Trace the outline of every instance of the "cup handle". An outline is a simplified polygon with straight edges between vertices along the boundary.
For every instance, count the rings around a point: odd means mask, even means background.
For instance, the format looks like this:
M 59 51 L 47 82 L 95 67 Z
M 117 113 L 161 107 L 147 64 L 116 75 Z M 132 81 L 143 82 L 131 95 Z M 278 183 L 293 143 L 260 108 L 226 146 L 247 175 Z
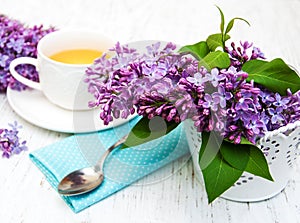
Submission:
M 21 57 L 14 59 L 10 64 L 9 68 L 10 72 L 15 79 L 25 85 L 34 89 L 38 90 L 42 90 L 40 83 L 36 82 L 35 82 L 24 77 L 17 72 L 15 68 L 19 65 L 24 64 L 30 64 L 36 67 L 37 69 L 37 60 L 36 58 L 26 57 Z

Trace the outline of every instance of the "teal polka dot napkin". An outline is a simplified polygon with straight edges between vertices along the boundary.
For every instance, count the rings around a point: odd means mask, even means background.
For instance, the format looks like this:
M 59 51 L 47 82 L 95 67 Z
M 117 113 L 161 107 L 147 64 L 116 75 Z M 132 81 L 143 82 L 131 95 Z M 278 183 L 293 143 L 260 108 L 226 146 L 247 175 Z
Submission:
M 98 202 L 169 163 L 189 153 L 188 147 L 184 131 L 180 124 L 175 130 L 165 136 L 139 146 L 122 150 L 118 149 L 111 154 L 107 159 L 105 163 L 104 170 L 105 178 L 100 187 L 88 193 L 71 197 L 61 196 L 71 209 L 76 213 Z M 136 118 L 121 126 L 106 130 L 94 133 L 78 134 L 66 138 L 61 141 L 37 150 L 30 154 L 30 158 L 46 177 L 51 186 L 56 190 L 59 182 L 63 177 L 74 170 L 95 164 L 104 152 L 106 148 L 113 144 L 120 138 L 129 132 L 132 127 L 139 119 Z

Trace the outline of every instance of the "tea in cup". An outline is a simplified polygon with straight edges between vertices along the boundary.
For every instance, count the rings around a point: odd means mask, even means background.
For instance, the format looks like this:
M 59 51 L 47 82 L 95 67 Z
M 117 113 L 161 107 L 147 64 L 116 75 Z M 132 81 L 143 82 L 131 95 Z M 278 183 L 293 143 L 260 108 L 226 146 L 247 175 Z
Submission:
M 42 91 L 48 100 L 54 104 L 69 110 L 85 110 L 89 109 L 88 104 L 89 101 L 93 100 L 93 96 L 88 91 L 88 86 L 84 81 L 86 68 L 91 65 L 96 58 L 101 57 L 102 53 L 106 51 L 113 46 L 112 40 L 100 33 L 92 31 L 82 30 L 60 30 L 48 34 L 39 41 L 37 48 L 37 58 L 25 57 L 19 57 L 12 61 L 10 65 L 10 71 L 13 77 L 25 85 L 34 89 Z M 18 73 L 15 68 L 21 64 L 31 64 L 35 66 L 39 75 L 39 83 L 29 80 Z

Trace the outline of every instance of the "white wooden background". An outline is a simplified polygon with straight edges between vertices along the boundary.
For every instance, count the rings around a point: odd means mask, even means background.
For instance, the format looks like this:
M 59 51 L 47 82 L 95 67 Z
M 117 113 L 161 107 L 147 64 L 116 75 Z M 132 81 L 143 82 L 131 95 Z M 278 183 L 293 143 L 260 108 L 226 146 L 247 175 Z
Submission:
M 294 177 L 283 192 L 272 199 L 263 202 L 253 203 L 238 203 L 219 199 L 209 206 L 202 186 L 195 181 L 191 162 L 184 158 L 147 177 L 101 202 L 78 214 L 74 214 L 64 203 L 49 185 L 43 176 L 31 162 L 28 157 L 29 152 L 65 138 L 69 135 L 50 131 L 34 126 L 21 118 L 10 108 L 5 94 L 0 94 L 0 127 L 6 127 L 8 122 L 16 120 L 24 126 L 21 136 L 28 141 L 29 151 L 8 160 L 0 158 L 0 222 L 24 223 L 77 222 L 86 223 L 90 222 L 155 223 L 171 222 L 176 223 L 197 223 L 201 222 L 222 223 L 228 222 L 233 223 L 255 222 L 260 223 L 288 223 L 300 222 L 300 166 L 298 165 Z M 300 0 L 250 0 L 246 1 L 236 0 L 217 1 L 205 0 L 105 0 L 45 0 L 41 1 L 33 0 L 0 0 L 0 13 L 16 18 L 30 25 L 38 24 L 53 25 L 59 28 L 72 27 L 86 27 L 96 29 L 123 43 L 131 41 L 151 39 L 171 41 L 182 45 L 196 42 L 205 39 L 207 35 L 218 31 L 220 21 L 218 12 L 214 4 L 220 5 L 228 19 L 237 16 L 246 18 L 250 22 L 251 27 L 238 21 L 231 34 L 235 40 L 248 40 L 252 41 L 263 50 L 268 58 L 283 57 L 288 63 L 300 69 Z

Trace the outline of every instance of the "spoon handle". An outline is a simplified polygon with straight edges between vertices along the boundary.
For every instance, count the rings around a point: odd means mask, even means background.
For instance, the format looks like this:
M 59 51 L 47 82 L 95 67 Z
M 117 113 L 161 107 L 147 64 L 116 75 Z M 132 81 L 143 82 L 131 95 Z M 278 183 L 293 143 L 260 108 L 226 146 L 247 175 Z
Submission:
M 108 155 L 116 148 L 120 145 L 124 143 L 126 140 L 128 136 L 128 134 L 124 136 L 111 146 L 107 149 L 98 162 L 98 163 L 97 167 L 101 169 L 103 172 L 103 169 L 104 163 Z

